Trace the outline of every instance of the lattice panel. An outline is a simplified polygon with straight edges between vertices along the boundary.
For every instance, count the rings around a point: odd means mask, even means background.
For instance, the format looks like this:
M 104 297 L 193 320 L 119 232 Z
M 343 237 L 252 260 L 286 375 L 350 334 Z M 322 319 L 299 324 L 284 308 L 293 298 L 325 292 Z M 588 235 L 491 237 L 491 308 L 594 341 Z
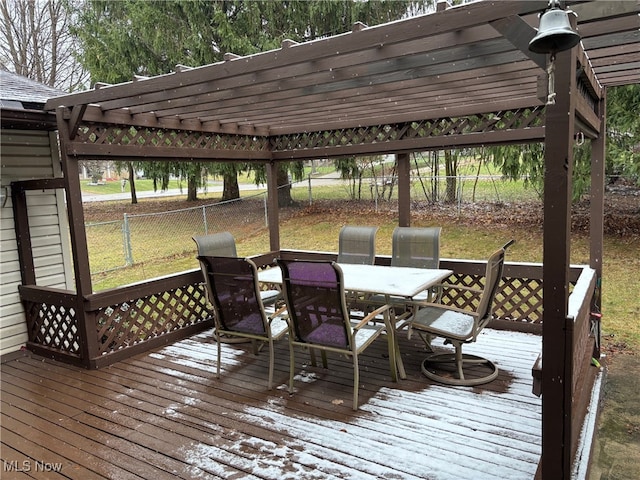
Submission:
M 210 318 L 214 314 L 207 305 L 205 291 L 203 285 L 191 285 L 141 298 L 133 301 L 111 306 L 96 312 L 96 323 L 99 349 L 99 353 L 103 354 L 125 348 L 175 330 L 200 323 Z
M 266 137 L 247 135 L 231 135 L 227 134 L 151 128 L 133 127 L 124 128 L 97 124 L 84 124 L 78 129 L 75 142 L 97 145 L 128 145 L 140 147 L 187 148 L 217 150 L 266 151 L 269 147 Z
M 540 126 L 544 124 L 544 106 L 472 115 L 464 117 L 450 117 L 403 123 L 388 124 L 337 130 L 301 133 L 270 137 L 272 151 L 285 151 L 289 150 L 370 144 L 409 139 L 459 135 L 463 134 L 492 132 Z
M 494 316 L 499 319 L 529 323 L 542 323 L 542 284 L 541 280 L 503 277 L 499 285 L 494 302 Z M 479 301 L 479 296 L 463 290 L 451 289 L 444 289 L 442 299 L 443 304 L 455 306 L 462 309 L 475 309 Z M 484 286 L 484 277 L 461 274 L 454 274 L 447 281 L 452 284 L 482 290 Z
M 125 128 L 94 123 L 81 125 L 78 129 L 74 142 L 98 145 L 131 145 L 139 147 L 188 148 L 218 150 L 257 151 L 281 151 L 353 145 L 363 145 L 418 138 L 439 137 L 476 133 L 483 133 L 539 126 L 544 125 L 544 106 L 478 114 L 462 117 L 445 117 L 436 119 L 334 130 L 300 133 L 270 137 L 247 135 L 237 135 L 144 127 L 132 127 Z
M 29 336 L 30 342 L 74 355 L 80 355 L 81 342 L 75 309 L 68 307 L 57 305 L 51 305 L 44 303 L 29 303 L 27 309 Z
M 501 282 L 496 300 L 496 312 L 500 318 L 517 321 L 524 321 L 530 323 L 541 323 L 543 319 L 542 314 L 543 303 L 542 292 L 542 281 L 534 279 L 503 278 Z

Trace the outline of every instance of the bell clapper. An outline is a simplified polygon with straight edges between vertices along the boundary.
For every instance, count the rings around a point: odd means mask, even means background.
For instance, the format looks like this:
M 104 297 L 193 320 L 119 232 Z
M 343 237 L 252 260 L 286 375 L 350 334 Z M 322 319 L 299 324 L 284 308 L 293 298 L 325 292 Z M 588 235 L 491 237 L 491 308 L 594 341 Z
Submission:
M 556 92 L 555 91 L 555 74 L 554 76 L 555 68 L 555 53 L 552 53 L 547 67 L 548 83 L 548 93 L 546 105 L 554 105 L 555 103 Z

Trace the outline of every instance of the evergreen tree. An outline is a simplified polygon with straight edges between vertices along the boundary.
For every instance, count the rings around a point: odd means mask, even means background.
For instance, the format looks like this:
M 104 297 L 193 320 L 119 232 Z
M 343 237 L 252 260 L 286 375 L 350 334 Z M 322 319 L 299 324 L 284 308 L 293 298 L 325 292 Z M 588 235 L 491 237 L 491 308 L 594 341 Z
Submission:
M 415 12 L 432 1 L 421 2 L 384 0 L 366 2 L 345 0 L 341 1 L 326 0 L 310 1 L 293 0 L 256 2 L 238 1 L 215 2 L 200 0 L 189 1 L 171 0 L 152 2 L 129 0 L 88 0 L 79 12 L 79 22 L 74 32 L 82 43 L 81 63 L 90 71 L 93 82 L 119 83 L 130 80 L 135 75 L 152 76 L 171 72 L 177 64 L 201 66 L 222 60 L 225 53 L 247 55 L 278 48 L 284 39 L 302 42 L 349 31 L 356 21 L 373 25 L 401 18 L 410 11 Z M 222 175 L 224 180 L 224 199 L 238 198 L 237 172 L 246 169 L 248 165 L 192 163 L 179 170 L 190 181 L 199 186 L 209 173 Z M 288 169 L 298 176 L 302 170 L 300 165 L 293 167 L 284 164 L 278 173 L 278 183 L 288 185 Z M 158 168 L 147 168 L 159 180 L 173 169 L 169 163 Z M 292 202 L 288 188 L 280 188 L 280 205 Z M 264 178 L 264 173 L 257 173 L 256 178 Z

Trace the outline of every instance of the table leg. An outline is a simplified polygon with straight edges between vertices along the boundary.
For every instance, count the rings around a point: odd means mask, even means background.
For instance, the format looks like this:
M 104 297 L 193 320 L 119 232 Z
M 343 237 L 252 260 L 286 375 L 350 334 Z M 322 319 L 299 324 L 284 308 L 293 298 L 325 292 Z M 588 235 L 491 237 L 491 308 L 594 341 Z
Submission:
M 397 374 L 400 379 L 406 379 L 406 373 L 402 359 L 398 341 L 397 336 L 396 328 L 396 324 L 397 320 L 395 316 L 395 311 L 392 307 L 389 314 L 391 318 L 390 326 L 391 327 L 387 329 L 390 336 L 389 341 L 392 342 L 393 348 L 393 352 L 390 350 L 389 354 L 394 356 L 394 362 Z

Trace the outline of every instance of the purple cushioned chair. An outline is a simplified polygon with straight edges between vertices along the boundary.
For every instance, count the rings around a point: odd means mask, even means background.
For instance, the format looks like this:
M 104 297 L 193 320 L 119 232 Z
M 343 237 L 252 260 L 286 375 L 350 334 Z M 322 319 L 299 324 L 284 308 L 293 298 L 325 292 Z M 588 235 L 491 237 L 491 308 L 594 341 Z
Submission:
M 290 352 L 290 368 L 289 391 L 293 393 L 295 366 L 294 346 L 308 347 L 312 354 L 312 361 L 315 366 L 314 350 L 319 350 L 322 356 L 323 366 L 327 367 L 326 352 L 334 352 L 351 357 L 353 361 L 354 379 L 353 410 L 358 410 L 358 396 L 359 374 L 358 356 L 386 329 L 388 333 L 388 342 L 390 365 L 393 381 L 397 379 L 393 333 L 390 316 L 390 307 L 385 305 L 375 310 L 356 323 L 350 321 L 350 313 L 346 306 L 342 272 L 339 266 L 333 262 L 326 262 L 291 260 L 277 260 L 282 271 L 285 299 L 289 316 L 290 330 L 289 336 Z M 372 320 L 382 316 L 385 321 L 381 324 L 371 324 Z
M 282 338 L 288 332 L 288 322 L 282 314 L 284 307 L 271 315 L 266 314 L 260 294 L 256 266 L 250 259 L 221 256 L 197 256 L 205 276 L 208 297 L 215 310 L 215 335 L 217 343 L 217 377 L 220 378 L 221 350 L 221 337 L 238 337 L 252 340 L 255 355 L 265 343 L 269 345 L 269 370 L 268 389 L 272 388 L 274 361 L 274 341 Z

